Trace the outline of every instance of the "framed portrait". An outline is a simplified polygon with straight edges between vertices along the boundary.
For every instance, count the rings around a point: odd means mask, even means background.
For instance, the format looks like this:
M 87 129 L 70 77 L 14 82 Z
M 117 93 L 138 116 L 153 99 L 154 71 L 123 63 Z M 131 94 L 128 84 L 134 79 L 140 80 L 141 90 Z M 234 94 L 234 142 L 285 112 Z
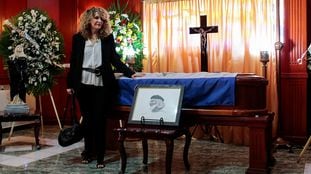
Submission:
M 180 119 L 180 114 L 182 103 L 184 88 L 182 85 L 139 85 L 135 87 L 135 92 L 130 114 L 128 121 L 128 124 L 156 125 L 173 126 L 178 126 Z

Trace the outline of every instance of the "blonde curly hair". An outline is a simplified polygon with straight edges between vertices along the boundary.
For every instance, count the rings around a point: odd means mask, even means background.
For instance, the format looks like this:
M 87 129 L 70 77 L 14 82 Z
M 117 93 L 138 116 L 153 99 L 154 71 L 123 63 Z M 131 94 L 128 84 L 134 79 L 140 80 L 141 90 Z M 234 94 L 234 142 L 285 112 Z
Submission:
M 109 19 L 109 15 L 108 11 L 103 8 L 99 7 L 93 7 L 89 9 L 88 9 L 80 15 L 80 27 L 79 31 L 85 39 L 87 39 L 91 38 L 91 23 L 90 25 L 91 19 L 93 19 L 94 18 L 96 13 L 101 17 L 103 21 L 103 25 L 101 29 L 99 31 L 99 37 L 102 38 L 107 36 L 112 33 L 111 25 L 110 24 Z

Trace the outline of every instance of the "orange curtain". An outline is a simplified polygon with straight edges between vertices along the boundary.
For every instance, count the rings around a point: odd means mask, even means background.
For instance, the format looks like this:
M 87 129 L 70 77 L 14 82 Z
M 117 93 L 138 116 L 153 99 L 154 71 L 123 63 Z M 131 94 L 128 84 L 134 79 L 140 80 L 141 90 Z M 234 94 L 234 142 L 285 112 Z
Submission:
M 196 72 L 200 71 L 200 34 L 189 34 L 189 27 L 200 27 L 200 15 L 207 15 L 207 26 L 218 26 L 218 33 L 213 33 L 207 34 L 208 44 L 208 68 L 209 72 L 230 72 L 262 74 L 262 65 L 260 61 L 260 51 L 268 51 L 270 60 L 268 64 L 267 79 L 270 81 L 267 89 L 267 106 L 269 110 L 276 113 L 273 134 L 276 135 L 277 123 L 277 107 L 276 63 L 274 47 L 276 40 L 276 0 L 171 0 L 143 0 L 143 23 L 145 50 L 146 58 L 144 62 L 144 72 Z M 248 129 L 237 127 L 220 127 L 225 142 L 239 144 L 248 144 Z

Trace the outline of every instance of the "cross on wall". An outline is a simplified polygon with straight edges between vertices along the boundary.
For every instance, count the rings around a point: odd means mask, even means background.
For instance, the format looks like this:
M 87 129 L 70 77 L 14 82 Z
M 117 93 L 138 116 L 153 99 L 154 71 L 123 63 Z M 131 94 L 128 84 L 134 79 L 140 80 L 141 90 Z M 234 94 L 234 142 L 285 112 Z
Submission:
M 201 38 L 200 37 L 201 49 L 201 71 L 208 71 L 208 63 L 207 46 L 207 34 L 210 33 L 217 33 L 218 31 L 218 26 L 207 26 L 206 22 L 207 20 L 207 16 L 205 15 L 201 16 L 200 17 L 200 27 L 193 27 L 189 28 L 190 34 L 200 34 Z

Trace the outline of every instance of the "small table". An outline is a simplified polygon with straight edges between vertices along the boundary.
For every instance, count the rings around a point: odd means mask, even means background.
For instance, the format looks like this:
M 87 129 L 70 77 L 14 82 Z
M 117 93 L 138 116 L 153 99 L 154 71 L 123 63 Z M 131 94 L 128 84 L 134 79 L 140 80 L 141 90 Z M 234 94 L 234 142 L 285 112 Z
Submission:
M 34 126 L 34 131 L 35 139 L 36 149 L 40 149 L 41 147 L 39 141 L 39 134 L 41 122 L 41 117 L 40 115 L 32 114 L 11 114 L 7 115 L 2 113 L 0 113 L 0 146 L 2 143 L 2 122 L 10 122 L 27 121 L 34 121 L 34 123 L 30 123 Z

